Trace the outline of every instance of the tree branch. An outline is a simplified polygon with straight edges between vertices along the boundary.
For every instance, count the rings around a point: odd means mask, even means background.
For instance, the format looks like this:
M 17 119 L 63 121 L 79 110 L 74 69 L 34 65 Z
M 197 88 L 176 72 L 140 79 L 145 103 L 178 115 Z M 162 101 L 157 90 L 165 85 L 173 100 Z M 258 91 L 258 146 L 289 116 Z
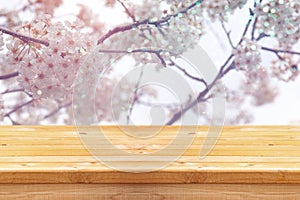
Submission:
M 126 54 L 137 53 L 150 53 L 155 54 L 163 65 L 165 68 L 167 65 L 164 59 L 161 55 L 162 52 L 166 52 L 171 53 L 171 52 L 160 49 L 159 50 L 147 49 L 135 49 L 133 50 L 99 50 L 100 53 L 122 53 Z M 175 55 L 173 52 L 172 55 Z
M 213 81 L 207 86 L 208 87 L 201 92 L 200 92 L 196 99 L 195 99 L 181 110 L 174 114 L 172 118 L 165 124 L 167 125 L 171 125 L 174 123 L 183 115 L 190 109 L 200 102 L 205 101 L 206 99 L 205 97 L 214 86 L 218 80 L 219 80 L 226 74 L 233 69 L 234 69 L 234 61 L 232 61 L 228 68 L 225 70 L 224 70 L 225 68 L 232 59 L 233 57 L 232 53 L 221 67 L 218 74 L 217 75 Z
M 234 46 L 230 35 L 231 33 L 229 30 L 228 32 L 223 21 L 221 21 L 221 24 L 224 31 L 226 35 L 230 45 L 234 50 L 236 48 Z
M 249 19 L 245 27 L 241 38 L 238 44 L 239 45 L 243 42 L 244 38 L 246 35 L 249 29 L 251 23 L 253 19 L 254 14 L 252 10 L 250 8 L 249 10 L 250 14 Z
M 178 12 L 172 15 L 168 15 L 165 17 L 159 20 L 153 21 L 149 19 L 147 19 L 140 21 L 136 21 L 135 23 L 123 26 L 120 26 L 115 28 L 111 30 L 99 39 L 97 43 L 98 45 L 102 43 L 107 39 L 112 36 L 118 33 L 127 31 L 138 27 L 142 25 L 152 25 L 157 27 L 160 26 L 165 23 L 168 23 L 170 19 L 171 19 L 178 16 L 179 14 L 183 14 L 188 12 L 191 9 L 202 3 L 203 0 L 198 0 L 189 6 Z
M 59 105 L 59 107 L 43 117 L 43 121 L 44 120 L 53 116 L 57 113 L 63 108 L 65 108 L 70 106 L 73 104 L 70 102 L 68 103 L 63 105 Z
M 296 55 L 300 55 L 300 52 L 286 50 L 274 49 L 266 47 L 261 47 L 261 49 L 267 51 L 275 53 L 277 56 L 279 53 L 283 53 Z
M 0 26 L 0 32 L 2 32 L 2 33 L 10 35 L 19 39 L 26 43 L 28 43 L 32 42 L 41 44 L 45 46 L 49 46 L 49 42 L 42 40 L 38 39 L 23 35 L 24 34 L 20 34 L 9 30 L 4 27 Z
M 29 101 L 24 103 L 17 106 L 12 110 L 4 115 L 4 117 L 8 117 L 13 113 L 27 105 L 31 104 L 34 100 L 32 99 Z
M 117 0 L 121 5 L 124 9 L 126 14 L 131 18 L 133 22 L 136 22 L 135 16 L 132 14 L 126 6 L 123 1 L 119 0 Z
M 18 72 L 14 72 L 9 74 L 3 75 L 0 76 L 0 80 L 4 80 L 16 77 L 20 74 Z
M 12 123 L 12 125 L 21 125 L 21 124 L 12 119 L 13 118 L 9 115 L 7 116 Z
M 173 65 L 177 68 L 185 74 L 183 75 L 185 75 L 190 78 L 194 80 L 202 83 L 207 87 L 207 84 L 205 80 L 194 76 L 188 73 L 185 69 L 181 67 L 176 63 L 172 60 L 170 58 L 171 64 L 172 65 Z
M 141 81 L 144 71 L 144 67 L 143 65 L 137 82 L 135 86 L 134 94 L 132 103 L 130 105 L 128 113 L 126 119 L 127 117 L 127 124 L 128 126 L 129 122 L 134 106 L 138 100 L 139 96 L 138 98 L 138 89 L 140 85 Z
M 30 97 L 32 96 L 23 89 L 25 88 L 19 88 L 17 89 L 10 89 L 12 90 L 7 89 L 3 92 L 1 93 L 2 95 L 12 93 L 19 92 L 23 92 L 30 96 Z

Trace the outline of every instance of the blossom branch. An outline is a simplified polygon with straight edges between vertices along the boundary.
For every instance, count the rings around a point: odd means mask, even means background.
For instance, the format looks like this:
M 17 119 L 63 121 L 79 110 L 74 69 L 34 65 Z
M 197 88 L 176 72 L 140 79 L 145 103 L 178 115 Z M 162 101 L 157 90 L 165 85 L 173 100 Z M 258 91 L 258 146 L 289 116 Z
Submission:
M 69 103 L 61 105 L 58 105 L 60 106 L 48 114 L 43 117 L 43 121 L 44 120 L 53 116 L 57 113 L 63 108 L 64 108 L 68 107 L 72 105 L 72 102 L 69 102 Z
M 9 74 L 3 75 L 0 76 L 0 80 L 4 80 L 16 77 L 20 74 L 18 72 L 14 72 Z
M 42 40 L 38 39 L 23 35 L 24 34 L 20 34 L 9 30 L 1 26 L 0 27 L 0 32 L 2 32 L 2 33 L 10 35 L 19 39 L 26 43 L 28 43 L 32 42 L 41 44 L 45 46 L 49 46 L 49 42 Z
M 23 92 L 29 96 L 30 97 L 31 97 L 33 96 L 29 93 L 23 88 L 18 88 L 20 89 L 12 89 L 10 90 L 8 89 L 1 93 L 2 95 L 12 93 L 19 92 Z
M 230 34 L 232 34 L 230 33 L 232 32 L 227 30 L 223 21 L 221 21 L 221 25 L 226 35 L 230 45 L 232 48 L 235 48 L 232 41 Z
M 9 116 L 13 113 L 22 108 L 32 103 L 33 103 L 34 100 L 32 99 L 29 101 L 24 103 L 17 106 L 12 110 L 4 115 L 4 117 L 8 117 Z
M 199 103 L 200 102 L 206 101 L 207 97 L 206 99 L 205 97 L 215 85 L 217 82 L 219 80 L 226 74 L 233 69 L 234 69 L 234 64 L 233 60 L 227 69 L 225 69 L 229 62 L 232 60 L 233 56 L 232 53 L 221 67 L 218 74 L 217 74 L 215 78 L 203 91 L 199 93 L 196 99 L 195 99 L 187 105 L 181 110 L 174 114 L 172 118 L 165 124 L 167 125 L 171 125 L 174 123 L 183 115 L 189 110 Z
M 247 22 L 245 27 L 241 38 L 238 44 L 239 45 L 243 42 L 244 38 L 246 35 L 250 27 L 251 23 L 253 19 L 254 13 L 250 8 L 249 10 L 250 14 L 248 22 Z
M 144 67 L 143 65 L 137 82 L 135 86 L 134 93 L 133 100 L 129 108 L 129 109 L 126 119 L 127 117 L 127 126 L 129 123 L 129 121 L 134 107 L 139 98 L 138 93 L 138 91 L 141 81 L 144 71 Z
M 207 86 L 203 91 L 199 93 L 196 99 L 195 99 L 187 105 L 181 110 L 174 114 L 172 118 L 165 124 L 167 125 L 171 125 L 174 123 L 183 115 L 189 110 L 199 103 L 204 101 L 205 97 L 211 90 L 214 87 L 218 80 L 222 79 L 227 73 L 235 68 L 234 61 L 231 60 L 235 57 L 231 54 L 227 59 L 220 69 L 214 80 L 209 84 Z M 249 10 L 250 14 L 249 19 L 246 24 L 240 40 L 237 45 L 237 46 L 241 44 L 243 41 L 249 29 L 254 17 L 254 13 L 251 8 Z M 228 32 L 224 24 L 222 24 L 223 28 L 232 47 L 235 48 L 232 44 L 230 36 L 230 32 Z M 255 30 L 256 25 L 253 25 L 251 35 L 253 31 L 254 28 Z M 255 1 L 254 6 L 256 6 L 256 2 Z
M 283 53 L 296 55 L 300 55 L 300 52 L 286 50 L 274 49 L 266 47 L 261 47 L 261 49 L 267 51 L 272 52 L 276 54 Z
M 147 49 L 136 49 L 132 50 L 99 50 L 100 53 L 123 53 L 127 54 L 134 53 L 152 53 L 156 55 L 164 66 L 166 67 L 167 66 L 166 62 L 162 56 L 161 55 L 162 52 L 166 52 L 171 54 L 171 55 L 175 56 L 176 54 L 172 52 L 160 49 L 159 50 Z M 183 68 L 179 66 L 176 62 L 169 58 L 170 64 L 174 66 L 181 71 L 188 77 L 192 79 L 202 83 L 207 87 L 207 84 L 205 80 L 194 76 L 190 74 Z
M 149 19 L 147 19 L 140 21 L 136 21 L 135 23 L 123 26 L 120 26 L 115 28 L 111 30 L 99 39 L 97 43 L 98 45 L 102 43 L 107 39 L 112 36 L 118 33 L 127 31 L 138 27 L 142 25 L 152 25 L 157 27 L 161 26 L 161 25 L 169 22 L 172 18 L 176 17 L 180 14 L 184 14 L 201 3 L 202 3 L 203 0 L 198 0 L 189 6 L 178 12 L 174 14 L 170 15 L 168 15 L 159 20 L 154 21 Z
M 255 18 L 252 26 L 251 36 L 251 40 L 254 40 L 255 38 L 255 33 L 256 27 L 258 20 L 257 16 L 252 12 L 252 14 L 251 18 L 254 17 Z M 257 3 L 258 2 L 254 1 L 254 10 L 257 6 Z
M 178 69 L 184 73 L 184 75 L 185 75 L 190 78 L 194 80 L 202 83 L 207 87 L 207 84 L 205 80 L 194 76 L 188 73 L 185 69 L 181 67 L 171 59 L 170 58 L 171 65 L 173 65 Z
M 132 14 L 126 6 L 123 1 L 119 0 L 117 0 L 121 5 L 124 9 L 126 14 L 131 18 L 133 22 L 136 22 L 135 16 Z
M 18 92 L 24 92 L 24 88 L 20 88 L 18 89 L 14 89 L 10 90 L 8 89 L 1 93 L 2 95 L 5 94 L 13 93 Z
M 100 53 L 122 53 L 126 54 L 137 53 L 150 53 L 155 54 L 160 61 L 163 66 L 166 67 L 167 65 L 164 59 L 161 55 L 162 52 L 169 52 L 161 49 L 157 50 L 149 49 L 135 49 L 133 50 L 99 50 Z M 174 53 L 171 54 L 175 55 Z
M 9 115 L 7 116 L 12 123 L 12 125 L 21 125 L 21 124 L 12 119 L 13 118 Z

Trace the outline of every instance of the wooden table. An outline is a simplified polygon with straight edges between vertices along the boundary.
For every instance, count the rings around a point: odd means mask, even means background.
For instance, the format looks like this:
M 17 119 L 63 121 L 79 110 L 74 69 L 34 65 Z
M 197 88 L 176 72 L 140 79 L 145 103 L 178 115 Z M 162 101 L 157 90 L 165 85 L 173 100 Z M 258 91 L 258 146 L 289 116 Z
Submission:
M 132 173 L 116 170 L 111 168 L 94 156 L 89 151 L 82 138 L 89 134 L 89 130 L 78 133 L 76 127 L 66 126 L 1 126 L 0 131 L 0 199 L 156 199 L 222 199 L 300 199 L 300 127 L 280 126 L 242 126 L 224 127 L 220 136 L 215 138 L 217 142 L 212 151 L 202 159 L 199 159 L 199 153 L 201 149 L 210 147 L 203 145 L 203 141 L 209 136 L 207 133 L 208 127 L 180 127 L 184 131 L 183 140 L 193 136 L 192 145 L 188 147 L 182 156 L 165 168 L 145 173 Z M 123 133 L 119 127 L 106 126 L 102 128 L 112 145 L 99 144 L 97 148 L 105 153 L 107 160 L 113 160 L 130 169 L 141 165 L 148 166 L 163 159 L 161 156 L 150 160 L 129 160 L 112 152 L 112 146 L 122 149 L 130 154 L 142 155 L 151 153 L 166 147 L 174 138 L 179 128 L 178 126 L 166 127 L 157 135 L 152 138 L 142 139 L 136 139 Z M 130 130 L 139 135 L 152 132 L 153 127 L 134 127 Z M 173 146 L 174 152 L 178 146 Z M 179 144 L 178 148 L 183 148 Z

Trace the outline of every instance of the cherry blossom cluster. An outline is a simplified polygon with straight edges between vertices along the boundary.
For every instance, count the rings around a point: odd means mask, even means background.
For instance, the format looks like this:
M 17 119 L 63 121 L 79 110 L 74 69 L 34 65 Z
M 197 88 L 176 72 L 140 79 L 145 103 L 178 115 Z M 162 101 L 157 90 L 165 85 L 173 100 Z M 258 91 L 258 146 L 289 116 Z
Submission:
M 243 96 L 249 96 L 253 99 L 252 100 L 253 105 L 258 106 L 260 106 L 268 103 L 273 102 L 278 93 L 278 91 L 275 86 L 270 83 L 270 79 L 269 72 L 264 68 L 260 68 L 256 70 L 251 70 L 246 72 L 246 80 L 241 85 L 241 91 L 245 92 Z
M 52 16 L 54 15 L 54 12 L 56 8 L 60 6 L 63 2 L 63 0 L 50 0 L 52 1 L 44 0 L 34 0 L 30 3 L 35 4 L 35 11 L 36 13 L 40 13 L 42 14 L 46 13 Z
M 171 54 L 166 52 L 172 52 L 175 54 L 181 54 L 189 49 L 194 47 L 199 39 L 203 34 L 203 29 L 202 16 L 197 15 L 194 9 L 199 9 L 200 4 L 190 11 L 185 13 L 180 13 L 166 21 L 157 25 L 142 24 L 129 32 L 125 32 L 114 36 L 109 40 L 100 45 L 103 49 L 120 49 L 120 46 L 129 53 L 136 49 L 148 49 L 155 50 L 159 49 L 162 50 L 160 57 L 167 59 L 166 60 L 170 58 Z M 154 22 L 173 13 L 174 12 L 164 12 L 160 7 L 160 3 L 157 1 L 150 1 L 144 0 L 144 3 L 131 6 L 128 10 L 135 20 L 148 19 L 153 22 Z M 137 63 L 159 62 L 157 55 L 146 52 L 132 54 Z M 112 42 L 114 41 L 118 41 L 118 43 Z M 187 41 L 186 38 L 190 38 Z
M 48 42 L 50 45 L 45 45 L 33 42 L 28 43 L 12 37 L 8 38 L 7 44 L 6 46 L 8 50 L 6 63 L 7 62 L 18 69 L 19 73 L 18 81 L 25 89 L 28 93 L 32 94 L 34 99 L 45 98 L 63 99 L 68 97 L 72 91 L 72 85 L 84 57 L 91 47 L 93 43 L 86 35 L 81 35 L 80 24 L 72 24 L 67 22 L 63 23 L 59 22 L 53 23 L 47 18 L 28 23 L 16 28 L 15 31 L 20 34 L 26 35 L 30 35 L 34 38 L 38 38 Z M 82 36 L 86 38 L 86 40 L 81 40 Z
M 235 59 L 234 61 L 236 69 L 241 70 L 251 69 L 253 68 L 255 69 L 259 67 L 261 62 L 261 57 L 260 46 L 255 42 L 245 38 L 232 52 L 235 57 Z
M 268 1 L 263 1 L 257 5 L 255 12 L 258 16 L 257 26 L 260 33 L 262 33 L 272 36 L 270 37 L 274 37 L 279 40 L 280 47 L 285 48 L 290 48 L 299 41 L 300 37 L 300 1 L 290 0 L 270 0 Z
M 300 58 L 297 59 L 293 56 L 289 55 L 285 55 L 280 58 L 282 59 L 277 59 L 272 61 L 272 65 L 271 69 L 272 71 L 272 75 L 282 81 L 289 82 L 289 81 L 293 81 L 297 78 L 299 74 L 298 65 L 300 62 Z
M 242 8 L 247 2 L 247 0 L 211 0 L 209 1 L 199 1 L 197 8 L 196 8 L 190 12 L 195 13 L 199 16 L 203 16 L 205 12 L 213 21 L 218 20 L 227 20 L 230 14 L 233 14 L 236 9 L 238 8 Z M 166 0 L 167 3 L 171 5 L 171 9 L 170 7 L 171 13 L 179 12 L 178 11 L 179 9 L 188 6 L 195 1 L 191 0 L 174 0 L 176 1 L 170 0 Z
M 247 0 L 214 0 L 210 1 L 203 1 L 202 8 L 203 6 L 203 8 L 211 19 L 214 20 L 227 20 L 230 14 L 231 14 L 238 8 L 242 8 L 247 2 Z

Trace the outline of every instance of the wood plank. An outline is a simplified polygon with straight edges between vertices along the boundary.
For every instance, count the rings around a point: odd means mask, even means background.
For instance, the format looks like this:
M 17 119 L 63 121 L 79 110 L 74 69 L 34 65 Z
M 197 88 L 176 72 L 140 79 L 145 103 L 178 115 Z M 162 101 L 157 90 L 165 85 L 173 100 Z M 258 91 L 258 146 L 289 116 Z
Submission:
M 108 126 L 101 127 L 113 145 L 107 145 L 102 135 L 93 139 L 88 150 L 81 139 L 93 134 L 99 127 L 79 127 L 80 130 L 84 130 L 81 135 L 77 133 L 76 127 L 70 126 L 2 126 L 0 130 L 0 183 L 134 183 L 229 183 L 233 184 L 240 183 L 300 183 L 300 127 L 280 126 L 248 126 L 224 127 L 220 137 L 206 134 L 209 127 L 196 127 L 188 126 L 184 127 L 172 126 L 163 127 L 162 131 L 150 138 L 139 139 L 123 134 L 122 127 Z M 137 173 L 141 170 L 149 170 L 165 160 L 166 156 L 176 156 L 185 150 L 182 157 L 165 168 L 149 173 L 136 174 L 119 172 L 107 166 L 107 162 L 124 169 L 135 169 Z M 187 148 L 181 144 L 169 146 L 169 151 L 151 158 L 129 157 L 133 154 L 142 155 L 149 155 L 162 149 L 174 139 L 179 129 L 184 132 L 179 138 L 182 143 L 194 139 L 192 145 Z M 126 127 L 133 135 L 141 137 L 150 136 L 158 127 L 140 126 L 142 127 Z M 204 159 L 199 160 L 199 154 L 201 149 L 209 150 L 211 146 L 202 144 L 208 138 L 217 141 L 216 146 Z M 128 156 L 120 156 L 119 152 L 112 151 L 116 147 L 128 152 Z M 96 159 L 92 155 L 102 155 L 103 164 Z M 90 151 L 92 145 L 95 152 Z
M 126 161 L 149 161 L 149 158 L 145 157 L 146 158 L 140 158 L 129 156 L 110 156 L 102 157 L 100 161 L 95 158 L 91 156 L 0 156 L 0 163 L 76 163 L 83 163 L 90 162 L 92 163 L 104 161 L 116 161 L 121 162 L 126 160 Z M 197 156 L 183 156 L 178 159 L 178 163 L 187 162 L 191 162 L 214 163 L 279 163 L 277 164 L 284 163 L 300 163 L 300 157 L 277 157 L 259 156 L 261 157 L 253 156 L 208 156 L 202 159 Z M 165 161 L 165 156 L 152 156 L 150 161 Z
M 218 200 L 222 199 L 239 200 L 254 200 L 258 199 L 263 200 L 267 200 L 271 199 L 276 200 L 280 200 L 284 199 L 291 200 L 300 199 L 300 184 L 294 184 L 287 185 L 277 184 L 197 184 L 117 184 L 27 184 L 23 185 L 17 184 L 0 184 L 0 199 L 7 199 L 12 200 L 16 199 L 29 200 L 54 199 L 74 200 L 101 200 L 105 199 L 116 200 L 126 199 L 139 200 L 158 200 L 165 199 L 184 200 L 205 199 Z

